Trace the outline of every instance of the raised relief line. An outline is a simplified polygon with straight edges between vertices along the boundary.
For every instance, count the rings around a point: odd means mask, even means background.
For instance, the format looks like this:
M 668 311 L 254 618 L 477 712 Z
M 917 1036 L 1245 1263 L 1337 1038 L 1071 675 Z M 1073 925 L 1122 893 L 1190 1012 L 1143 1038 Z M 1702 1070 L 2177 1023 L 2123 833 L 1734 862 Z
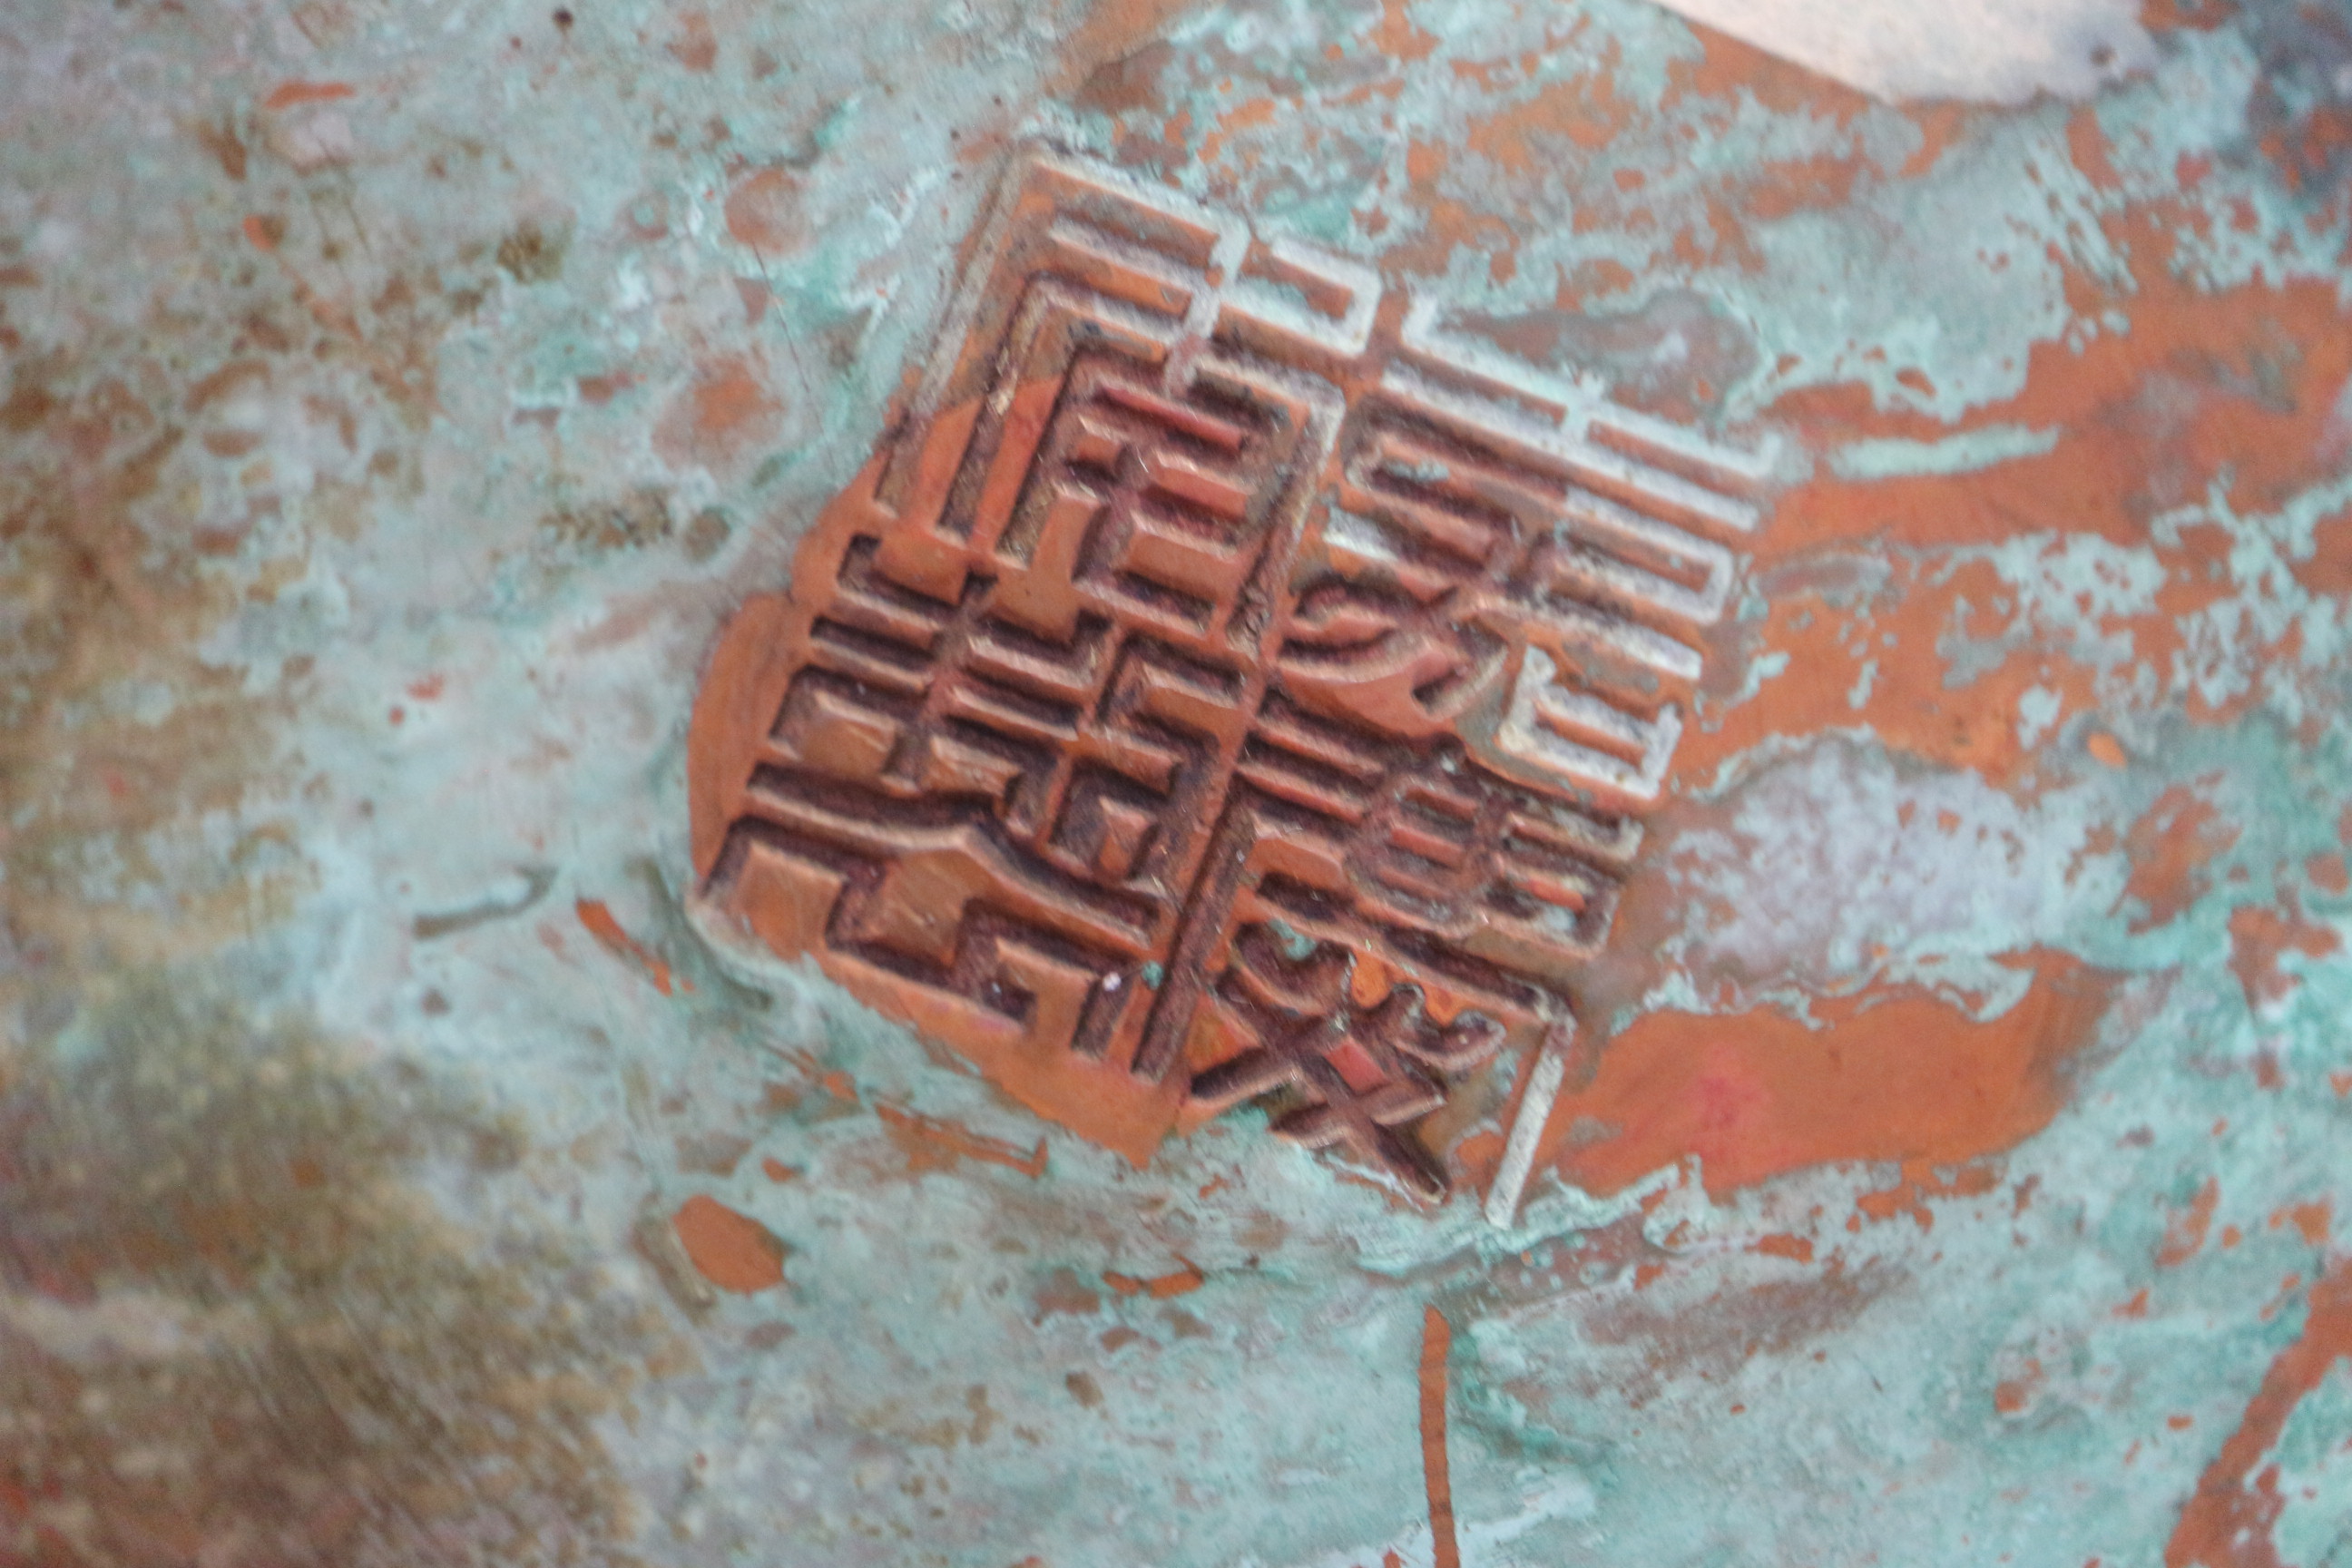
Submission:
M 1738 487 L 1748 488 L 1762 484 L 1777 468 L 1783 452 L 1779 436 L 1769 433 L 1749 448 L 1727 445 L 1688 426 L 1612 402 L 1603 384 L 1590 375 L 1563 375 L 1521 361 L 1438 325 L 1442 304 L 1425 294 L 1412 299 L 1399 332 L 1400 348 L 1428 364 L 1486 383 L 1550 412 L 1552 425 L 1576 437 L 1596 426 L 1706 470 Z
M 1057 218 L 1049 232 L 1069 270 L 1065 276 L 1100 293 L 1156 315 L 1183 319 L 1208 287 L 1203 275 L 1155 251 L 1080 220 Z
M 1277 238 L 1266 247 L 1269 255 L 1293 276 L 1320 282 L 1347 294 L 1348 307 L 1334 317 L 1316 310 L 1310 300 L 1304 310 L 1294 309 L 1275 289 L 1246 273 L 1232 286 L 1227 310 L 1237 318 L 1299 337 L 1339 357 L 1354 357 L 1370 345 L 1381 290 L 1379 275 L 1373 268 L 1334 257 L 1286 238 Z
M 1645 805 L 1655 800 L 1682 728 L 1678 710 L 1669 703 L 1654 720 L 1643 721 L 1591 695 L 1557 686 L 1558 666 L 1539 647 L 1528 647 L 1497 735 L 1498 747 L 1534 766 L 1551 770 L 1574 782 Z M 1634 753 L 1634 761 L 1569 738 L 1570 729 Z
M 1483 1211 L 1487 1221 L 1496 1228 L 1508 1229 L 1515 1222 L 1542 1135 L 1564 1079 L 1569 1047 L 1575 1035 L 1572 1017 L 1547 1035 L 1539 1049 L 1507 1135 L 1505 1152 L 1486 1196 Z

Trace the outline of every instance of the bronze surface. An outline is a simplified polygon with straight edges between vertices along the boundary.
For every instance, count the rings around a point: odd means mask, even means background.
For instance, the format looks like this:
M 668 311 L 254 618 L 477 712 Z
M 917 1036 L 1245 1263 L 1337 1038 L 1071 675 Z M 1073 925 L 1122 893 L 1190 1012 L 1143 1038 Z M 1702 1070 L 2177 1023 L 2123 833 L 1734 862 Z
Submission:
M 783 959 L 809 955 L 864 999 L 960 1049 L 1033 1108 L 1141 1159 L 1166 1131 L 1245 1102 L 1266 1102 L 1278 1135 L 1345 1152 L 1433 1200 L 1449 1189 L 1444 1153 L 1422 1131 L 1453 1089 L 1496 1058 L 1568 1030 L 1576 969 L 1598 951 L 1701 668 L 1697 636 L 1723 612 L 1763 463 L 1472 346 L 1358 264 L 1277 240 L 1105 168 L 1036 153 L 1010 173 L 908 417 L 801 546 L 788 595 L 755 600 L 733 623 L 707 675 L 690 743 L 695 850 L 705 907 Z

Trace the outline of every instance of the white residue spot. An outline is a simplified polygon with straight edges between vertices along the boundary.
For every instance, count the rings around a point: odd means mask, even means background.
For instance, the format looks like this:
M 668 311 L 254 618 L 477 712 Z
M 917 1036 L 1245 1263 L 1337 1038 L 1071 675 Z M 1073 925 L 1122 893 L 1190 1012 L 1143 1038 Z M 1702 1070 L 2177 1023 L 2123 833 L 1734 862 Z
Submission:
M 1850 708 L 1859 711 L 1867 704 L 1878 672 L 1878 661 L 1874 658 L 1864 661 L 1855 683 L 1846 695 Z
M 2021 458 L 2043 455 L 2055 448 L 2060 434 L 2056 428 L 2038 429 L 2014 425 L 1997 425 L 1934 441 L 1887 438 L 1855 441 L 1839 448 L 1830 455 L 1830 468 L 1841 479 L 1864 481 L 1918 475 L 1945 475 L 1974 471 Z
M 2059 694 L 2038 685 L 2023 692 L 2019 699 L 2018 737 L 2021 746 L 2032 747 L 2037 739 L 2055 724 L 2062 711 L 2063 699 Z

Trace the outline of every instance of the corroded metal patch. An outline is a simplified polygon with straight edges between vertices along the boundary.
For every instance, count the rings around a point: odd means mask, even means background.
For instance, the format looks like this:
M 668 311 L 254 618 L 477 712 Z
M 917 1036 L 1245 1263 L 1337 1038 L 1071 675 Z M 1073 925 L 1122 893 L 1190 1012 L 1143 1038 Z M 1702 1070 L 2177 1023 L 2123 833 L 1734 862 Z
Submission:
M 1372 1164 L 1429 1199 L 1446 1192 L 1446 1162 L 1423 1128 L 1454 1087 L 1497 1055 L 1566 1038 L 1573 975 L 1603 942 L 1643 811 L 1657 798 L 1701 659 L 1696 635 L 1723 612 L 1764 464 L 1444 333 L 1433 307 L 1384 289 L 1379 276 L 1092 164 L 1036 153 L 1008 175 L 908 417 L 805 538 L 788 594 L 753 599 L 732 624 L 706 676 L 690 741 L 693 837 L 702 911 L 786 958 L 806 955 L 869 1004 L 956 1047 L 1031 1107 L 1141 1160 L 1167 1131 L 1243 1102 L 1267 1100 L 1277 1133 Z

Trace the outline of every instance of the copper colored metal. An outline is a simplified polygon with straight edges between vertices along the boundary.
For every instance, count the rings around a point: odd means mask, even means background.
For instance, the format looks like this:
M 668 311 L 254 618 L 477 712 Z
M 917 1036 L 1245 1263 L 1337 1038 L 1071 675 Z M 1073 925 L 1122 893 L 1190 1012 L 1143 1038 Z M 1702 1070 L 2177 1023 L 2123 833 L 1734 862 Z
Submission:
M 1701 666 L 1696 635 L 1723 611 L 1767 456 L 1725 449 L 1455 338 L 1362 266 L 1276 239 L 1101 167 L 1033 153 L 1009 174 L 908 416 L 804 539 L 788 594 L 755 598 L 733 621 L 706 675 L 690 740 L 693 839 L 703 912 L 784 958 L 811 957 L 867 1003 L 963 1052 L 1023 1102 L 1141 1161 L 1166 1132 L 1245 1101 L 1268 1100 L 1277 1133 L 1345 1152 L 1434 1199 L 1449 1181 L 1423 1120 L 1499 1052 L 1564 1037 L 1576 969 L 1598 950 Z

